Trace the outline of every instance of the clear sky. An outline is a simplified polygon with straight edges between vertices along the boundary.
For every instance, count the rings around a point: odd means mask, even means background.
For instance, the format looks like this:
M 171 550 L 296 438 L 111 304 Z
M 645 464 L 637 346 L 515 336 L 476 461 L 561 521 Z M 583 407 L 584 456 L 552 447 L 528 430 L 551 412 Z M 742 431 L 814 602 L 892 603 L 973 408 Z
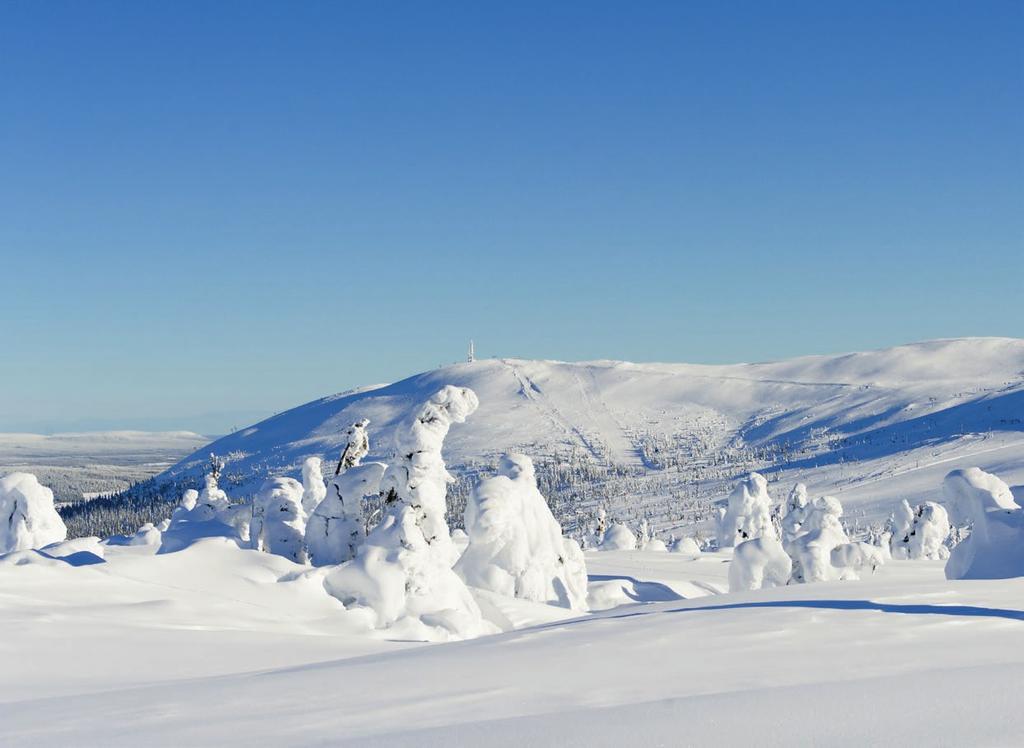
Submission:
M 392 380 L 461 358 L 471 337 L 480 356 L 728 362 L 872 348 L 936 337 L 1024 334 L 1024 2 L 277 2 L 57 2 L 5 0 L 0 15 L 0 431 L 179 426 L 212 433 L 353 385 Z

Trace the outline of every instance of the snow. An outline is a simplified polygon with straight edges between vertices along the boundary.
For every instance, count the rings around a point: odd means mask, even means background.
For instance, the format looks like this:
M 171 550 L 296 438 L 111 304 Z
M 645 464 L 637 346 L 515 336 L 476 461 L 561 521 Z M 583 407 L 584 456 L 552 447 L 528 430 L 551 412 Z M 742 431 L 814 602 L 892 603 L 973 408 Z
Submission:
M 305 541 L 311 562 L 318 566 L 338 564 L 354 558 L 356 550 L 365 538 L 365 532 L 361 504 L 363 497 L 378 495 L 386 464 L 370 462 L 351 467 L 332 479 L 326 497 L 317 506 L 307 522 Z
M 67 534 L 67 529 L 54 507 L 53 492 L 40 484 L 33 474 L 14 472 L 0 478 L 0 553 L 38 548 L 64 540 Z
M 571 539 L 563 538 L 562 530 L 537 487 L 533 463 L 526 455 L 510 454 L 502 458 L 497 475 L 484 479 L 476 486 L 466 506 L 464 522 L 469 543 L 455 567 L 456 572 L 471 586 L 491 591 L 504 596 L 557 604 L 567 608 L 586 610 L 586 568 L 579 546 Z M 570 568 L 570 560 L 576 560 L 575 568 Z
M 736 546 L 729 568 L 729 592 L 756 590 L 785 585 L 789 582 L 792 569 L 792 562 L 779 540 L 767 534 L 744 542 Z

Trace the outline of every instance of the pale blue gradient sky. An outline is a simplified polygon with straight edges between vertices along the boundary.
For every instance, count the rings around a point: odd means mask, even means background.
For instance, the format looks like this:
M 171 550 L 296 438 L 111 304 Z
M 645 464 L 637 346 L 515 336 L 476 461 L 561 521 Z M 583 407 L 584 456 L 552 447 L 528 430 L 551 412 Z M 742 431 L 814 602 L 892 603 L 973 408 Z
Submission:
M 1024 5 L 1018 2 L 714 3 L 297 3 L 7 2 L 0 5 L 0 356 L 0 431 L 129 426 L 217 431 L 327 393 L 371 382 L 388 381 L 461 357 L 471 336 L 481 356 L 729 362 L 878 347 L 934 337 L 1024 334 L 1024 61 Z

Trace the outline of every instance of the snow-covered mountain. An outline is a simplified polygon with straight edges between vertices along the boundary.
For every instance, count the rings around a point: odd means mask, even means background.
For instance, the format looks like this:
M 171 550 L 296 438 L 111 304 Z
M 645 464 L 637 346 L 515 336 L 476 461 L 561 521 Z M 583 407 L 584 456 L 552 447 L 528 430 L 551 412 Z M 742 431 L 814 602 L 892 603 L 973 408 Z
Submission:
M 161 479 L 178 478 L 203 471 L 211 452 L 228 458 L 237 492 L 252 491 L 267 473 L 298 474 L 302 459 L 313 454 L 336 460 L 346 426 L 361 418 L 370 418 L 371 459 L 389 457 L 394 429 L 412 407 L 446 384 L 469 386 L 480 396 L 480 408 L 466 424 L 453 429 L 445 445 L 446 459 L 456 472 L 463 466 L 516 449 L 538 458 L 572 456 L 601 464 L 659 468 L 669 464 L 731 461 L 739 469 L 750 466 L 795 469 L 874 459 L 950 442 L 967 434 L 1018 433 L 1024 430 L 1024 340 L 1008 338 L 968 338 L 931 341 L 871 352 L 797 358 L 778 362 L 730 365 L 644 364 L 611 361 L 567 362 L 494 359 L 446 366 L 393 383 L 328 396 L 282 413 L 206 445 L 161 475 Z

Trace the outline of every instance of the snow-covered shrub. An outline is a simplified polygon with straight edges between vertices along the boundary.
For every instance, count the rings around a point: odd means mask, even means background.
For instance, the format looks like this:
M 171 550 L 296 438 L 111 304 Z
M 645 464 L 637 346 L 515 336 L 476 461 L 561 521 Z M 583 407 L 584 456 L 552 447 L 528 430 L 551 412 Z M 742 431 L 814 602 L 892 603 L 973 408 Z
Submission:
M 840 545 L 849 543 L 849 539 L 839 519 L 842 515 L 842 504 L 833 497 L 826 496 L 816 500 L 808 511 L 800 533 L 784 547 L 792 560 L 792 582 L 814 582 L 831 580 L 845 577 L 842 570 L 832 565 L 831 554 L 833 549 Z
M 341 455 L 336 471 L 336 475 L 360 464 L 361 460 L 369 453 L 369 440 L 367 427 L 370 423 L 368 419 L 361 419 L 349 427 L 346 431 L 346 443 Z
M 454 569 L 469 585 L 507 596 L 542 602 L 557 603 L 563 607 L 586 610 L 586 571 L 584 562 L 573 570 L 566 562 L 566 544 L 576 542 L 562 537 L 562 530 L 537 487 L 534 465 L 527 456 L 507 453 L 500 461 L 497 475 L 480 481 L 467 501 L 464 518 L 469 544 Z M 582 595 L 574 596 L 572 590 L 582 590 Z M 571 574 L 579 575 L 579 579 L 569 580 Z M 571 555 L 579 555 L 578 545 Z
M 719 523 L 718 530 L 719 547 L 732 547 L 743 541 L 760 537 L 777 537 L 771 520 L 772 500 L 768 492 L 766 479 L 758 473 L 752 472 L 735 487 L 729 497 L 726 510 Z
M 946 560 L 950 553 L 945 544 L 951 529 L 947 511 L 943 506 L 934 502 L 926 501 L 919 505 L 915 511 L 911 530 L 908 537 L 907 554 L 910 559 Z
M 160 544 L 162 537 L 162 532 L 155 526 L 151 523 L 146 523 L 140 527 L 138 531 L 128 540 L 128 545 L 139 545 L 143 546 L 156 545 Z
M 52 491 L 39 483 L 35 475 L 29 473 L 13 472 L 0 479 L 0 553 L 40 548 L 49 544 L 66 540 L 67 528 L 55 509 Z
M 451 479 L 441 455 L 443 441 L 453 423 L 461 423 L 479 407 L 476 395 L 470 389 L 446 386 L 422 405 L 405 425 L 396 430 L 395 457 L 382 476 L 381 489 L 386 498 L 385 515 L 358 550 L 356 558 L 339 567 L 325 578 L 325 589 L 347 606 L 370 609 L 379 628 L 404 623 L 408 635 L 428 637 L 469 638 L 488 631 L 478 606 L 464 582 L 452 569 L 458 555 L 445 519 L 447 485 Z
M 665 542 L 658 538 L 652 538 L 643 545 L 642 550 L 646 551 L 661 552 L 667 552 L 667 547 Z
M 303 487 L 297 480 L 285 477 L 273 477 L 264 482 L 253 501 L 251 522 L 249 530 L 251 548 L 285 557 L 297 563 L 306 563 L 306 554 L 303 542 L 306 518 L 302 507 Z
M 339 564 L 352 559 L 365 537 L 364 523 L 362 513 L 362 501 L 364 497 L 379 495 L 380 483 L 386 467 L 383 463 L 371 462 L 353 466 L 331 480 L 326 497 L 319 503 L 307 522 L 305 541 L 310 562 L 317 566 Z
M 851 542 L 835 546 L 830 553 L 831 566 L 839 570 L 840 579 L 857 579 L 859 570 L 868 568 L 873 572 L 880 566 L 884 564 L 888 556 L 886 549 L 863 542 Z
M 189 519 L 193 521 L 207 521 L 217 519 L 219 513 L 230 505 L 230 501 L 226 493 L 219 487 L 217 473 L 211 472 L 204 476 L 204 486 L 197 496 L 194 506 L 189 515 Z
M 605 532 L 603 542 L 601 543 L 600 550 L 605 551 L 628 550 L 635 550 L 637 546 L 637 538 L 627 525 L 620 523 L 612 523 Z
M 785 512 L 781 521 L 782 539 L 784 543 L 791 542 L 799 533 L 809 511 L 807 489 L 805 484 L 797 482 L 787 498 Z
M 1000 479 L 975 467 L 950 472 L 944 480 L 943 492 L 950 515 L 956 525 L 971 523 L 971 534 L 952 550 L 945 567 L 945 576 L 950 579 L 990 579 L 1024 576 L 1024 512 L 1016 501 L 1009 487 Z
M 751 590 L 786 585 L 790 579 L 792 562 L 778 539 L 768 536 L 761 537 L 743 542 L 736 546 L 729 567 L 729 592 Z
M 327 496 L 327 490 L 322 473 L 322 462 L 320 457 L 312 456 L 304 460 L 302 468 L 302 479 L 303 491 L 302 504 L 304 512 L 308 515 L 312 513 L 319 504 Z
M 674 541 L 668 546 L 669 552 L 678 553 L 696 558 L 701 555 L 701 549 L 697 542 L 691 537 L 685 536 Z

